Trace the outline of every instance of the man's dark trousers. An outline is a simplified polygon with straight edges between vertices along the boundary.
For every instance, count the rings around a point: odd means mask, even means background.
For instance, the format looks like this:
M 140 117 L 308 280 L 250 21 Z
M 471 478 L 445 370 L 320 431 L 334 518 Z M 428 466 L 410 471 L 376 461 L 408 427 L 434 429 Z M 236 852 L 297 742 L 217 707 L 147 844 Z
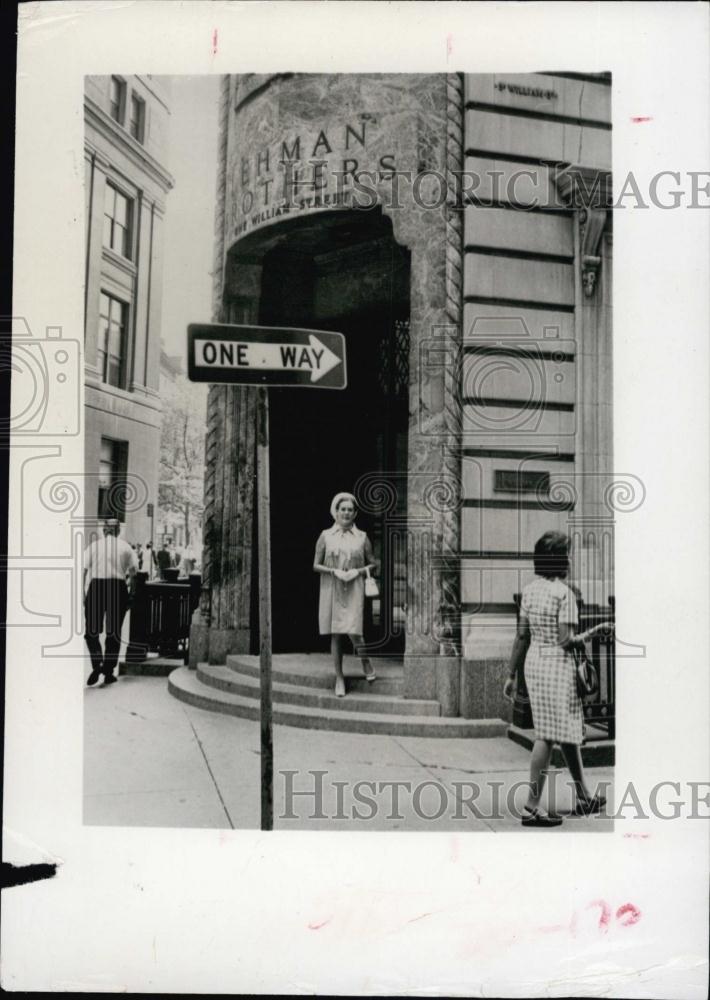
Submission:
M 125 581 L 120 579 L 95 579 L 90 582 L 85 601 L 85 618 L 86 622 L 85 639 L 90 653 L 93 671 L 102 672 L 107 676 L 112 674 L 117 664 L 120 650 L 122 624 L 128 605 L 128 591 Z M 103 655 L 99 637 L 104 628 L 105 619 L 105 650 Z

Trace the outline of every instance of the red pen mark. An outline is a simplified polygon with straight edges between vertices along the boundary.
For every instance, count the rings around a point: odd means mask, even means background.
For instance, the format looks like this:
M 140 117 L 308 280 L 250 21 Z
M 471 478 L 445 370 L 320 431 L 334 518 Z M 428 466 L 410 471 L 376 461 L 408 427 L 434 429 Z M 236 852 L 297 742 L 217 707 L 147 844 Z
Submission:
M 309 923 L 307 927 L 311 930 L 319 930 L 324 926 L 329 923 L 332 918 L 328 918 L 320 923 Z
M 447 58 L 451 56 L 453 48 L 453 36 L 450 32 L 447 36 L 446 42 Z
M 634 905 L 630 903 L 626 903 L 618 908 L 616 914 L 616 918 L 623 927 L 631 926 L 639 921 L 642 912 Z
M 214 28 L 212 36 L 212 54 L 215 55 L 217 54 L 218 42 L 218 29 Z
M 633 904 L 627 903 L 622 905 L 616 910 L 615 917 L 616 923 L 623 927 L 629 927 L 638 922 L 641 916 L 641 911 Z M 600 914 L 597 929 L 598 933 L 604 934 L 608 932 L 611 920 L 612 910 L 607 901 L 599 899 L 589 903 L 585 909 L 589 910 L 595 907 L 600 907 Z M 534 928 L 540 933 L 549 934 L 567 930 L 573 938 L 577 934 L 579 918 L 579 914 L 576 910 L 572 914 L 568 925 L 545 925 Z
M 599 931 L 605 934 L 608 930 L 609 923 L 611 916 L 611 910 L 607 902 L 603 900 L 593 900 L 587 907 L 588 910 L 595 906 L 599 906 L 601 910 L 599 920 Z
M 633 123 L 643 123 L 648 122 L 653 120 L 652 116 L 632 116 L 630 120 Z

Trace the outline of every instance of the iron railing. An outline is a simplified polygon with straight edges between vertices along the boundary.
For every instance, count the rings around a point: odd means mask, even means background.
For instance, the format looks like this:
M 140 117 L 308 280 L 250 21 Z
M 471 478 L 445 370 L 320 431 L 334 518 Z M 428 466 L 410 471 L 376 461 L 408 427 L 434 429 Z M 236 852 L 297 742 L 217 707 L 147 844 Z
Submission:
M 146 660 L 149 652 L 156 652 L 162 656 L 177 658 L 181 656 L 187 666 L 189 655 L 189 637 L 192 614 L 199 604 L 201 585 L 201 575 L 192 573 L 188 578 L 178 579 L 174 569 L 175 579 L 148 582 L 148 573 L 136 573 L 136 586 L 130 609 L 129 644 L 126 654 L 126 662 L 136 664 Z

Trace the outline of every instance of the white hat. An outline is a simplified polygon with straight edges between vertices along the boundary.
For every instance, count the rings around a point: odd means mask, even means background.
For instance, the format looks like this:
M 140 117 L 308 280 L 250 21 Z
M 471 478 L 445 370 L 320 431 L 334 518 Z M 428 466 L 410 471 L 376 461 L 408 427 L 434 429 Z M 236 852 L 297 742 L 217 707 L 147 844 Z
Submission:
M 357 510 L 357 502 L 355 498 L 351 493 L 345 492 L 341 492 L 336 494 L 331 503 L 330 510 L 331 515 L 334 521 L 336 521 L 337 509 L 338 506 L 341 501 L 346 499 L 351 501 Z

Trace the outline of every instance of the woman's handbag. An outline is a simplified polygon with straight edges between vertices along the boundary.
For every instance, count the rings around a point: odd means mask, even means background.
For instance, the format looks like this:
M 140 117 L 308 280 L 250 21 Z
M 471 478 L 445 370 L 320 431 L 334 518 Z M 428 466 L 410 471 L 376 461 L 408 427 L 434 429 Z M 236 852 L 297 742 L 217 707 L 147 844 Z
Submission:
M 377 583 L 370 575 L 369 567 L 366 568 L 365 591 L 365 597 L 374 598 L 379 596 L 379 589 Z
M 596 668 L 588 656 L 584 648 L 574 647 L 573 651 L 575 660 L 576 682 L 578 695 L 582 699 L 589 697 L 596 694 L 599 688 L 599 678 Z

